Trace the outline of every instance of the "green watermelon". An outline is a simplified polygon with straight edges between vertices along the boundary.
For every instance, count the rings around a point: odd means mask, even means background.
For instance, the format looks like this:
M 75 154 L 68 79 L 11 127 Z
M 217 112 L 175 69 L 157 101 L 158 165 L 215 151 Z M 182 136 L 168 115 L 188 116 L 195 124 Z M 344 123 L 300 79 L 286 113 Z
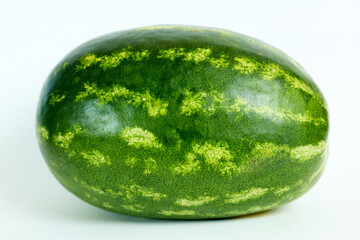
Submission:
M 81 199 L 97 207 L 123 214 L 143 217 L 173 219 L 199 219 L 232 217 L 272 209 L 292 201 L 307 192 L 318 180 L 324 169 L 327 151 L 328 115 L 327 105 L 322 94 L 311 78 L 300 65 L 283 53 L 269 45 L 253 38 L 225 30 L 201 27 L 164 25 L 140 28 L 108 34 L 94 39 L 78 47 L 65 57 L 49 75 L 42 91 L 38 105 L 36 126 L 39 146 L 49 168 L 63 186 Z

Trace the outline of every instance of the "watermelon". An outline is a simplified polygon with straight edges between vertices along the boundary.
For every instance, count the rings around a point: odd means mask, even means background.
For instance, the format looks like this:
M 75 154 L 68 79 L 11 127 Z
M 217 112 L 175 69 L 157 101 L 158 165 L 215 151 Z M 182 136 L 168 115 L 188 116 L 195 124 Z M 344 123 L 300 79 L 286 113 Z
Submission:
M 167 25 L 146 27 L 112 33 L 86 42 L 67 55 L 52 71 L 44 84 L 37 109 L 36 128 L 40 149 L 49 168 L 59 182 L 68 190 L 84 201 L 100 208 L 117 213 L 142 217 L 172 219 L 203 219 L 232 217 L 276 208 L 301 196 L 315 184 L 324 170 L 327 155 L 328 113 L 327 106 L 322 94 L 311 78 L 299 64 L 277 49 L 259 40 L 230 31 L 213 28 L 189 26 Z

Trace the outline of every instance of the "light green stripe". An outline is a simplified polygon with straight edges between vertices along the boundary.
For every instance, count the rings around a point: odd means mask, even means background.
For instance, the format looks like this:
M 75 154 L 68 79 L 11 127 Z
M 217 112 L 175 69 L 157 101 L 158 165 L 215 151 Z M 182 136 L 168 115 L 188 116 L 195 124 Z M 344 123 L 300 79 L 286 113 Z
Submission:
M 230 62 L 228 58 L 223 54 L 221 55 L 219 56 L 221 57 L 215 58 L 217 57 L 212 57 L 208 58 L 208 60 L 212 66 L 216 67 L 217 68 L 227 68 L 230 64 Z
M 145 147 L 161 148 L 162 144 L 158 142 L 157 138 L 154 135 L 154 134 L 148 131 L 138 127 L 129 128 L 131 127 L 127 127 L 122 131 L 120 136 L 128 143 L 128 145 L 136 147 L 136 148 Z
M 260 197 L 265 194 L 268 190 L 267 188 L 255 188 L 255 187 L 250 189 L 239 192 L 241 193 L 227 194 L 226 197 L 225 202 L 228 203 L 238 203 L 246 201 L 250 199 L 256 199 Z
M 138 158 L 132 157 L 128 157 L 124 162 L 127 167 L 128 165 L 131 169 L 135 167 L 140 160 Z
M 110 209 L 114 209 L 115 207 L 111 205 L 111 204 L 107 202 L 103 202 L 103 207 Z
M 220 160 L 230 161 L 233 157 L 228 149 L 228 144 L 219 142 L 218 144 L 214 145 L 210 143 L 206 142 L 205 143 L 204 145 L 195 144 L 192 146 L 194 154 L 200 155 L 204 157 L 205 161 L 207 164 L 217 166 L 215 165 L 219 164 Z
M 132 51 L 131 48 L 126 48 L 128 49 L 123 49 L 119 51 L 115 51 L 110 54 L 106 55 L 98 56 L 96 54 L 90 53 L 80 58 L 79 63 L 76 67 L 77 70 L 84 70 L 89 67 L 93 65 L 99 64 L 99 65 L 103 70 L 107 70 L 118 66 L 126 59 L 130 59 L 134 61 L 144 61 L 142 60 L 149 57 L 149 50 L 137 51 Z
M 200 206 L 205 204 L 216 200 L 217 198 L 218 197 L 203 196 L 198 197 L 200 198 L 192 199 L 180 199 L 176 200 L 175 204 L 178 205 L 188 207 L 196 206 Z
M 299 163 L 303 163 L 325 153 L 326 149 L 326 145 L 325 141 L 321 141 L 316 145 L 310 145 L 300 146 L 292 148 L 285 144 L 277 145 L 271 142 L 258 143 L 248 155 L 241 157 L 246 163 L 244 164 L 238 165 L 232 160 L 236 158 L 236 154 L 232 154 L 226 143 L 211 144 L 206 142 L 204 145 L 193 143 L 193 150 L 185 154 L 185 162 L 175 165 L 172 170 L 177 175 L 181 175 L 194 174 L 202 169 L 203 165 L 211 167 L 215 171 L 221 174 L 230 176 L 236 174 L 246 171 L 251 167 L 248 163 L 255 160 L 268 160 L 276 158 L 279 153 L 284 154 L 288 154 L 289 158 L 299 162 Z
M 244 74 L 252 74 L 256 71 L 257 71 L 259 67 L 259 63 L 249 58 L 243 57 L 235 57 L 234 59 L 235 63 L 233 67 L 233 69 L 237 70 Z
M 177 165 L 173 169 L 174 174 L 183 174 L 181 175 L 189 174 L 193 174 L 201 169 L 200 163 L 201 159 L 204 159 L 204 163 L 224 175 L 227 174 L 231 174 L 238 169 L 235 164 L 230 161 L 234 158 L 231 153 L 228 149 L 229 148 L 228 144 L 220 142 L 213 144 L 206 142 L 203 144 L 192 143 L 192 151 L 186 154 L 186 161 L 182 163 Z
M 38 125 L 37 130 L 37 131 L 39 135 L 39 137 L 40 135 L 42 139 L 47 140 L 49 139 L 49 132 L 46 128 L 46 127 L 42 125 Z
M 111 161 L 110 161 L 109 157 L 104 155 L 97 150 L 93 150 L 89 152 L 80 152 L 80 153 L 83 157 L 88 162 L 87 166 L 93 166 L 100 167 L 100 166 L 105 164 L 107 165 L 111 165 Z
M 158 99 L 152 96 L 149 91 L 142 93 L 131 91 L 124 87 L 119 85 L 113 85 L 112 88 L 102 89 L 98 88 L 96 83 L 91 84 L 85 83 L 84 85 L 85 91 L 80 92 L 76 95 L 75 102 L 80 102 L 89 97 L 90 96 L 95 96 L 100 102 L 100 104 L 105 104 L 118 98 L 122 98 L 127 99 L 129 103 L 136 107 L 142 104 L 143 108 L 147 110 L 149 116 L 153 117 L 164 116 L 167 112 L 168 103 L 160 99 Z
M 310 145 L 300 146 L 295 148 L 291 150 L 290 155 L 292 158 L 296 159 L 300 162 L 305 162 L 311 159 L 315 156 L 322 154 L 324 154 L 326 149 L 326 145 L 325 141 L 321 141 L 316 145 Z
M 65 95 L 63 94 L 64 95 L 52 93 L 50 95 L 49 105 L 55 106 L 54 105 L 59 102 L 60 102 L 65 99 Z
M 315 125 L 325 124 L 328 122 L 322 118 L 315 118 L 311 116 L 309 112 L 307 112 L 304 114 L 294 113 L 288 109 L 280 108 L 276 108 L 265 106 L 255 106 L 251 104 L 245 99 L 239 95 L 233 102 L 231 99 L 224 97 L 224 93 L 219 93 L 215 91 L 209 92 L 199 92 L 195 93 L 185 89 L 184 93 L 185 97 L 180 107 L 180 113 L 187 116 L 191 116 L 201 112 L 208 115 L 214 114 L 216 110 L 225 110 L 229 113 L 235 113 L 239 114 L 238 117 L 240 117 L 244 114 L 253 113 L 265 118 L 269 118 L 274 121 L 280 121 L 284 120 L 289 121 L 293 121 L 301 123 L 312 123 Z
M 196 112 L 201 111 L 202 111 L 204 103 L 204 99 L 206 96 L 205 92 L 193 93 L 188 90 L 187 89 L 184 93 L 185 95 L 185 99 L 184 99 L 180 108 L 181 110 L 181 114 L 188 116 L 194 115 Z
M 157 213 L 163 215 L 168 216 L 172 216 L 174 215 L 183 216 L 187 215 L 185 216 L 195 215 L 196 213 L 195 211 L 191 210 L 174 211 L 170 210 L 163 210 Z
M 117 187 L 121 190 L 105 189 L 103 189 L 103 188 L 99 186 L 95 186 L 91 185 L 86 182 L 75 177 L 74 176 L 73 180 L 88 190 L 97 194 L 110 196 L 111 197 L 116 198 L 120 197 L 128 200 L 132 200 L 140 198 L 140 197 L 145 198 L 149 198 L 155 201 L 158 201 L 162 199 L 167 197 L 167 194 L 162 193 L 158 192 L 155 192 L 153 188 L 144 187 L 136 184 L 130 185 L 120 185 Z
M 281 196 L 282 195 L 292 189 L 290 188 L 292 187 L 286 186 L 282 187 L 281 187 L 273 189 L 271 190 L 273 191 L 274 195 L 279 196 Z
M 76 135 L 83 131 L 81 127 L 77 125 L 75 125 L 66 132 L 65 133 L 59 132 L 59 133 L 54 135 L 53 138 L 54 143 L 55 145 L 65 149 L 69 149 L 69 147 L 72 141 Z
M 184 175 L 189 174 L 193 174 L 201 169 L 200 165 L 200 161 L 196 160 L 195 158 L 196 158 L 195 154 L 190 152 L 186 156 L 186 160 L 184 163 L 176 165 L 173 169 L 173 171 L 175 174 Z
M 181 58 L 185 61 L 197 63 L 205 61 L 207 61 L 209 56 L 211 55 L 212 51 L 210 48 L 198 48 L 194 49 L 176 48 L 172 48 L 168 49 L 164 49 L 160 50 L 157 56 L 159 58 L 169 59 L 173 61 L 177 58 L 183 57 Z
M 157 162 L 152 158 L 148 158 L 144 160 L 144 169 L 145 169 L 143 173 L 146 175 L 156 173 L 157 171 Z
M 135 185 L 126 186 L 122 186 L 120 187 L 124 190 L 126 198 L 129 199 L 140 197 L 150 198 L 156 201 L 158 201 L 163 198 L 167 198 L 167 194 L 156 192 L 151 188 L 149 188 L 141 186 L 134 184 Z
M 276 121 L 282 120 L 293 121 L 301 123 L 312 123 L 315 125 L 326 124 L 327 122 L 324 118 L 313 118 L 308 111 L 304 115 L 300 113 L 296 114 L 287 109 L 279 108 L 273 108 L 266 106 L 255 106 L 248 103 L 245 99 L 241 97 L 237 97 L 232 105 L 226 107 L 228 112 L 235 112 L 243 114 L 246 113 L 254 113 L 262 117 L 269 118 Z

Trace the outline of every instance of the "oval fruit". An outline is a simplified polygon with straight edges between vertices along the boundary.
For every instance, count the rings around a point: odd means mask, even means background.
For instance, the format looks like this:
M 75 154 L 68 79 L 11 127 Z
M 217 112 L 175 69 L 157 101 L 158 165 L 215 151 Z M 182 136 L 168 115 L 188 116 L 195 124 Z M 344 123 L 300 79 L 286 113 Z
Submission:
M 318 88 L 303 68 L 285 54 L 263 42 L 243 35 L 219 29 L 185 26 L 154 26 L 118 32 L 96 38 L 76 48 L 60 62 L 50 74 L 42 90 L 37 113 L 37 133 L 41 151 L 51 171 L 65 188 L 83 200 L 95 206 L 117 213 L 152 218 L 187 219 L 220 218 L 247 214 L 272 209 L 296 199 L 310 189 L 322 174 L 326 160 L 328 124 L 328 117 L 326 103 Z

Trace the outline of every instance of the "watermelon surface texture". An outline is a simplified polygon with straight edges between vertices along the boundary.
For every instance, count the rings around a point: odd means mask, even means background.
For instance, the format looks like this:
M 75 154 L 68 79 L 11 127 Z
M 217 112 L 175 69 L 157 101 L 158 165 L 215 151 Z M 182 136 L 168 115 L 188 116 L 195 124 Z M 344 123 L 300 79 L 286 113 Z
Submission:
M 311 78 L 299 64 L 272 46 L 253 38 L 226 30 L 201 27 L 164 25 L 140 28 L 108 34 L 91 40 L 76 48 L 61 61 L 50 74 L 43 88 L 38 105 L 36 126 L 39 146 L 50 170 L 64 187 L 83 200 L 97 207 L 123 214 L 143 217 L 173 219 L 203 219 L 232 217 L 272 209 L 289 202 L 304 194 L 317 182 L 325 167 L 327 151 L 328 117 L 327 105 L 320 91 Z

